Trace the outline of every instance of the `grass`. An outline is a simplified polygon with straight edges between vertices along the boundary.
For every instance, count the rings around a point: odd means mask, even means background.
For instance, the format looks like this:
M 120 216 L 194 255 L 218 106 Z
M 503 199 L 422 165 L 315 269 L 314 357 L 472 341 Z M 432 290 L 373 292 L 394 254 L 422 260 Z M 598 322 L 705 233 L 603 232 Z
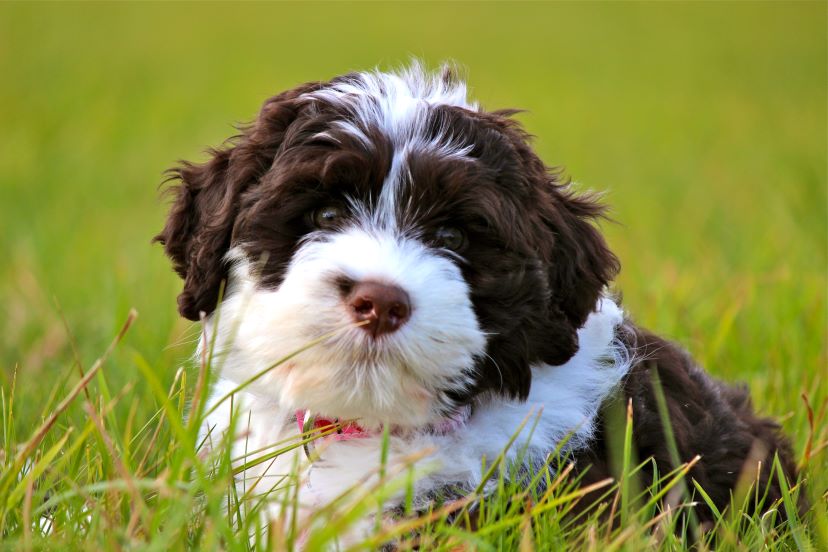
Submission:
M 150 237 L 160 228 L 165 208 L 156 191 L 162 172 L 179 158 L 201 159 L 203 146 L 219 143 L 233 132 L 230 123 L 251 118 L 265 97 L 295 84 L 361 68 L 398 65 L 414 54 L 433 64 L 450 57 L 467 66 L 474 95 L 487 107 L 527 107 L 521 117 L 549 165 L 563 165 L 583 188 L 605 190 L 616 222 L 603 228 L 624 267 L 616 285 L 637 322 L 682 342 L 709 371 L 722 379 L 748 382 L 759 411 L 781 418 L 805 469 L 812 512 L 774 531 L 768 519 L 739 515 L 742 502 L 724 512 L 714 534 L 720 548 L 828 549 L 826 423 L 828 348 L 828 191 L 826 187 L 826 8 L 824 3 L 670 3 L 346 4 L 1 4 L 0 14 L 0 227 L 0 371 L 3 442 L 0 460 L 0 532 L 3 548 L 245 548 L 254 515 L 235 514 L 229 457 L 199 458 L 192 424 L 186 417 L 200 371 L 188 361 L 199 330 L 177 318 L 174 299 L 180 284 Z M 565 514 L 579 495 L 565 471 L 549 476 L 553 491 L 546 497 L 529 496 L 503 482 L 500 496 L 483 501 L 481 530 L 475 533 L 435 516 L 377 530 L 404 536 L 419 527 L 424 548 L 496 548 L 683 549 L 691 545 L 670 529 L 681 517 L 656 510 L 649 497 L 680 481 L 672 474 L 656 489 L 635 489 L 636 460 L 629 458 L 621 478 L 605 486 L 607 508 L 621 508 L 627 524 L 612 530 L 593 517 L 574 524 Z M 320 513 L 312 542 L 322 546 L 347 519 L 340 510 Z M 342 507 L 354 515 L 388 490 L 379 489 Z M 274 544 L 296 542 L 300 528 L 285 530 L 264 535 Z M 140 314 L 110 351 L 133 307 Z M 405 471 L 388 486 L 406 484 Z

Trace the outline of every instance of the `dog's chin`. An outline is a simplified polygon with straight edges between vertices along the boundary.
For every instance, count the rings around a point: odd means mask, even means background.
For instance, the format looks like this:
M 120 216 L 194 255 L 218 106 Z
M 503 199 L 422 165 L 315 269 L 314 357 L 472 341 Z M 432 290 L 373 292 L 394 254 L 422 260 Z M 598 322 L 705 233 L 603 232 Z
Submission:
M 306 411 L 316 415 L 343 420 L 358 420 L 361 427 L 370 428 L 386 425 L 403 428 L 415 428 L 437 423 L 453 406 L 446 397 L 446 392 L 463 386 L 462 378 L 457 382 L 447 381 L 444 386 L 436 388 L 426 384 L 416 375 L 421 368 L 400 362 L 383 362 L 373 361 L 363 356 L 361 362 L 346 363 L 326 362 L 317 356 L 316 362 L 301 361 L 287 365 L 278 372 L 280 382 L 273 382 L 273 388 L 278 390 L 281 404 L 292 410 Z M 458 368 L 458 373 L 463 373 L 463 369 Z

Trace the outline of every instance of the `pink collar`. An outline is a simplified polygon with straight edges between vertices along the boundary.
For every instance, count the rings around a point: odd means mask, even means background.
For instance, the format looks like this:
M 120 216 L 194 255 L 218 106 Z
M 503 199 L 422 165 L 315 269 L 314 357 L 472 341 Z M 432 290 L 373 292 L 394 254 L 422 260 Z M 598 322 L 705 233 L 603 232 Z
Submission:
M 337 433 L 327 436 L 333 440 L 344 440 L 369 437 L 370 433 L 365 430 L 354 421 L 349 421 L 344 423 L 340 423 L 338 418 L 331 419 L 323 417 L 315 417 L 310 415 L 310 411 L 304 410 L 296 410 L 296 420 L 301 434 L 307 431 L 319 430 L 320 433 L 327 432 L 335 429 Z M 306 428 L 306 424 L 312 426 Z
M 340 422 L 338 418 L 331 419 L 319 416 L 312 416 L 308 410 L 297 410 L 295 414 L 299 432 L 303 433 L 317 430 L 321 433 L 334 432 L 324 438 L 336 441 L 341 441 L 371 437 L 375 434 L 363 428 L 354 421 Z M 440 435 L 448 434 L 464 426 L 471 416 L 471 407 L 467 405 L 458 409 L 451 415 L 433 424 L 423 427 L 424 432 Z M 303 445 L 307 458 L 312 459 L 312 453 L 315 448 L 313 438 Z M 392 434 L 399 434 L 403 430 L 392 430 Z

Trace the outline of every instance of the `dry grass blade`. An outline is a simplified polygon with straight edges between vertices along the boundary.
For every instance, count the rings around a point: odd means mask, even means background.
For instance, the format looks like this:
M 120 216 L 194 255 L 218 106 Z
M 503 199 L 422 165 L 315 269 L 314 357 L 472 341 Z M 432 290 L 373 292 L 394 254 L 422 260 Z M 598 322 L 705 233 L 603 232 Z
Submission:
M 806 441 L 801 459 L 798 466 L 800 470 L 809 464 L 812 453 L 815 431 L 814 412 L 807 395 L 808 394 L 802 393 L 801 398 L 805 405 L 807 412 L 807 418 L 809 426 L 808 436 Z
M 135 471 L 138 477 L 142 477 L 144 467 L 150 455 L 154 449 L 161 430 L 164 425 L 166 410 L 162 408 L 155 428 L 143 455 Z M 183 373 L 183 370 L 179 369 L 176 373 L 167 396 L 172 397 L 174 393 L 175 386 L 179 381 Z
M 398 536 L 413 532 L 429 524 L 445 518 L 449 515 L 469 505 L 478 498 L 476 495 L 470 495 L 461 499 L 452 502 L 426 515 L 420 516 L 413 519 L 397 523 L 379 533 L 371 538 L 371 539 L 360 544 L 356 549 L 362 549 L 366 546 L 370 548 L 380 546 Z
M 91 368 L 62 401 L 57 406 L 46 420 L 35 432 L 31 439 L 22 448 L 17 454 L 10 470 L 5 473 L 0 488 L 0 492 L 4 491 L 13 474 L 21 468 L 25 459 L 33 452 L 55 424 L 58 418 L 71 404 L 81 391 L 83 391 L 100 369 L 104 363 L 132 325 L 137 316 L 137 312 L 133 308 L 129 313 L 125 322 L 118 334 L 101 357 L 97 359 Z

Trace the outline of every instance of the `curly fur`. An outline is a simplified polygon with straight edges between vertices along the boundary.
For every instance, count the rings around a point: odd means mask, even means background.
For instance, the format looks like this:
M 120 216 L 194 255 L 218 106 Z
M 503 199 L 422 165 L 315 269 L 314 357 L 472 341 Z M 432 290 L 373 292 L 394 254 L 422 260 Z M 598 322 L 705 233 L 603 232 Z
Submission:
M 245 447 L 260 448 L 297 431 L 292 416 L 297 408 L 333 417 L 357 418 L 367 429 L 392 426 L 391 454 L 399 457 L 429 446 L 437 469 L 417 484 L 418 497 L 425 503 L 443 488 L 470 489 L 481 483 L 480 459 L 496 456 L 529 411 L 539 415 L 535 433 L 521 435 L 514 447 L 528 449 L 527 468 L 545 462 L 546 455 L 566 440 L 586 483 L 614 473 L 608 445 L 607 408 L 621 398 L 632 400 L 635 444 L 639 459 L 653 458 L 647 477 L 673 469 L 653 390 L 652 372 L 660 376 L 681 461 L 702 455 L 692 474 L 719 508 L 725 507 L 740 474 L 762 462 L 756 477 L 772 501 L 780 496 L 779 484 L 770 474 L 771 459 L 778 454 L 787 477 L 796 479 L 790 446 L 773 421 L 755 416 L 746 392 L 712 380 L 679 347 L 634 326 L 605 292 L 620 266 L 595 224 L 605 211 L 596 198 L 575 193 L 566 180 L 540 160 L 511 110 L 487 112 L 466 98 L 466 85 L 449 70 L 433 76 L 416 65 L 400 73 L 366 72 L 305 84 L 267 100 L 256 120 L 201 164 L 185 162 L 171 170 L 173 204 L 159 240 L 185 284 L 178 301 L 181 315 L 193 321 L 205 316 L 205 332 L 216 335 L 221 368 L 213 400 L 276 360 L 350 322 L 344 297 L 358 281 L 381 281 L 401 288 L 412 301 L 412 316 L 400 330 L 376 340 L 356 327 L 339 333 L 268 374 L 236 397 L 249 418 Z M 313 509 L 370 471 L 379 456 L 378 437 L 332 442 L 310 473 L 302 504 Z M 459 408 L 471 408 L 469 421 L 446 436 L 427 429 Z M 340 215 L 333 226 L 314 226 L 314 212 L 332 205 Z M 287 459 L 244 475 L 277 478 L 292 462 Z M 209 419 L 205 432 L 226 430 L 231 413 L 221 408 Z M 452 250 L 438 239 L 447 227 L 460 232 L 464 242 Z M 222 281 L 229 281 L 218 321 L 215 316 Z M 710 519 L 710 511 L 701 504 L 700 517 Z

